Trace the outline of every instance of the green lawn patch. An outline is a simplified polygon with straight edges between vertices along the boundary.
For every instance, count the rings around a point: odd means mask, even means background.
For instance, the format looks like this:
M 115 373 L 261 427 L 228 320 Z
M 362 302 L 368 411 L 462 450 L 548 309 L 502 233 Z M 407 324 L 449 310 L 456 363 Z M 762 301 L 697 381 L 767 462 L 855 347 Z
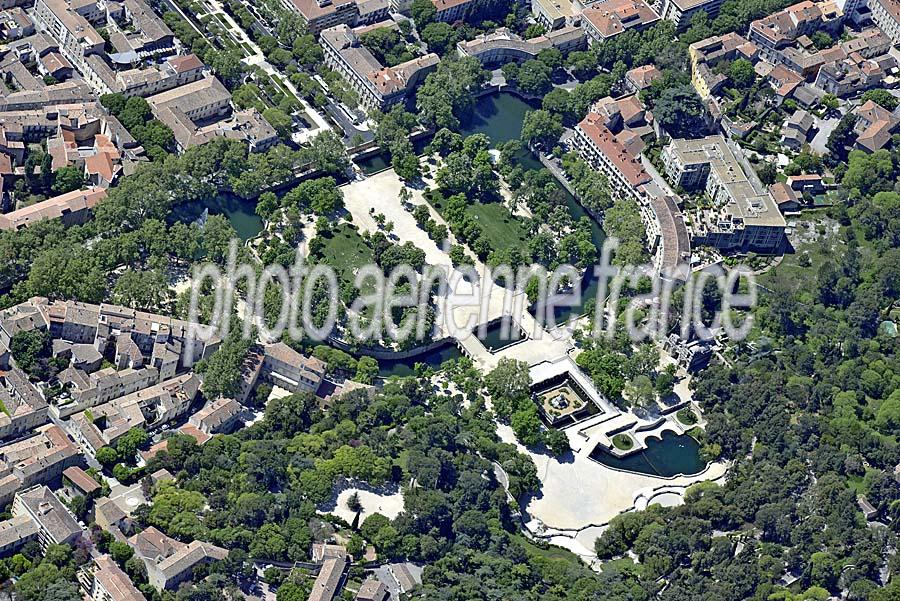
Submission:
M 527 244 L 528 238 L 527 232 L 519 217 L 514 216 L 501 202 L 482 203 L 478 201 L 471 201 L 467 207 L 467 211 L 481 227 L 485 236 L 497 250 L 513 247 L 521 247 Z M 443 198 L 437 194 L 428 199 L 436 210 L 443 216 Z
M 679 421 L 683 424 L 690 426 L 695 424 L 699 421 L 695 413 L 689 407 L 685 407 L 677 412 L 676 416 Z
M 866 474 L 861 476 L 857 475 L 848 476 L 847 481 L 848 487 L 852 489 L 856 495 L 865 495 L 870 494 L 869 485 L 866 481 L 866 476 L 873 475 L 877 470 L 870 468 L 866 468 Z
M 634 441 L 629 435 L 625 434 L 618 434 L 613 437 L 612 441 L 615 448 L 625 451 L 632 449 L 634 446 Z
M 356 270 L 365 265 L 374 263 L 374 259 L 372 250 L 352 226 L 345 223 L 334 228 L 330 238 L 325 238 L 326 242 L 323 252 L 325 263 L 335 269 L 339 278 L 343 281 L 353 283 Z
M 577 555 L 563 548 L 549 544 L 546 549 L 538 546 L 521 534 L 518 534 L 513 536 L 525 549 L 529 556 L 535 557 L 539 557 L 550 560 L 564 560 L 580 567 L 583 565 Z

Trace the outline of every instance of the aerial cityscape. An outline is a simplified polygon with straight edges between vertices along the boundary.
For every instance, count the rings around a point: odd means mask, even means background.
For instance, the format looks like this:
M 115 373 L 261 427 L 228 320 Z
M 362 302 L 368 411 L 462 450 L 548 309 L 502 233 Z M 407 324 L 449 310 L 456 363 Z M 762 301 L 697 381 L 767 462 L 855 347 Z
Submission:
M 0 586 L 9 601 L 900 601 L 900 0 L 0 0 Z

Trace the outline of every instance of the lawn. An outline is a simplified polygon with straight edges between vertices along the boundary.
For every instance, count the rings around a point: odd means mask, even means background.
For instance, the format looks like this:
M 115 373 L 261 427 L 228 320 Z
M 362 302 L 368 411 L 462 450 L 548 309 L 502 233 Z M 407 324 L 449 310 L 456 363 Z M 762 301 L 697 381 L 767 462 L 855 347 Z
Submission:
M 866 494 L 870 491 L 867 490 L 867 484 L 865 481 L 865 475 L 860 476 L 858 475 L 847 476 L 846 480 L 849 487 L 858 495 Z M 866 474 L 877 471 L 870 468 L 866 468 Z
M 527 232 L 519 218 L 511 214 L 507 208 L 500 202 L 484 203 L 473 201 L 467 205 L 467 211 L 477 222 L 481 226 L 485 236 L 496 250 L 514 247 L 521 247 L 527 244 L 528 238 Z M 443 215 L 443 208 L 440 195 L 434 195 L 429 200 L 437 211 Z
M 564 548 L 553 545 L 549 545 L 546 549 L 536 545 L 524 536 L 520 534 L 513 535 L 513 538 L 522 544 L 529 556 L 536 557 L 540 557 L 549 560 L 563 560 L 582 567 L 584 565 L 581 561 L 578 556 Z
M 526 244 L 528 239 L 526 231 L 517 217 L 513 216 L 506 207 L 499 203 L 483 204 L 479 202 L 475 202 L 469 205 L 469 211 L 482 227 L 486 236 L 498 248 L 507 248 L 511 246 L 520 246 Z
M 626 434 L 616 434 L 612 440 L 613 444 L 617 449 L 625 451 L 632 449 L 634 445 L 634 442 L 631 437 Z
M 690 426 L 696 424 L 698 420 L 696 415 L 690 408 L 686 407 L 677 412 L 676 416 L 681 423 Z
M 334 228 L 331 238 L 327 238 L 323 253 L 324 257 L 324 263 L 331 266 L 335 269 L 340 280 L 353 284 L 356 270 L 364 265 L 370 264 L 374 262 L 372 249 L 366 243 L 358 233 L 351 225 L 344 223 Z

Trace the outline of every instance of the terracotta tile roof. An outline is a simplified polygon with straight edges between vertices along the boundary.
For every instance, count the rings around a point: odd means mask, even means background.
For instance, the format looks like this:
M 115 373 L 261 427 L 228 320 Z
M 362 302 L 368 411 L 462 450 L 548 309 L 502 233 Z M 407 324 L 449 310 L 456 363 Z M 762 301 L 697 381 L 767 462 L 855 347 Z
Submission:
M 608 159 L 615 165 L 617 169 L 630 184 L 636 187 L 651 180 L 637 157 L 633 154 L 628 152 L 624 145 L 606 126 L 603 122 L 603 116 L 590 112 L 578 125 Z
M 104 152 L 90 156 L 85 159 L 85 170 L 88 175 L 92 175 L 96 174 L 103 178 L 106 182 L 112 182 L 116 171 L 116 166 L 109 154 Z
M 652 82 L 662 76 L 662 73 L 654 64 L 637 67 L 632 69 L 626 73 L 626 78 L 632 82 L 639 90 L 649 86 Z
M 52 198 L 0 216 L 0 229 L 15 230 L 27 227 L 39 221 L 63 216 L 67 213 L 91 209 L 107 195 L 106 190 L 97 187 L 84 190 L 78 190 Z
M 769 191 L 777 205 L 780 207 L 785 204 L 791 202 L 797 202 L 797 197 L 795 191 L 785 183 L 779 182 L 769 187 Z
M 603 38 L 609 38 L 630 29 L 644 27 L 658 21 L 660 17 L 642 0 L 604 0 L 604 1 L 590 6 L 583 11 L 582 16 L 588 24 L 596 30 Z
M 99 586 L 108 593 L 112 601 L 146 601 L 142 593 L 136 589 L 130 578 L 122 571 L 109 555 L 103 555 L 94 559 L 94 565 L 91 571 Z
M 181 73 L 196 69 L 204 68 L 204 63 L 194 54 L 190 54 L 188 55 L 171 57 L 168 61 L 177 73 Z
M 67 468 L 63 471 L 63 475 L 83 492 L 88 494 L 100 489 L 100 485 L 80 467 L 76 466 L 72 466 Z
M 201 431 L 196 427 L 189 424 L 185 424 L 178 429 L 180 433 L 191 437 L 195 439 L 200 446 L 212 438 L 211 436 Z

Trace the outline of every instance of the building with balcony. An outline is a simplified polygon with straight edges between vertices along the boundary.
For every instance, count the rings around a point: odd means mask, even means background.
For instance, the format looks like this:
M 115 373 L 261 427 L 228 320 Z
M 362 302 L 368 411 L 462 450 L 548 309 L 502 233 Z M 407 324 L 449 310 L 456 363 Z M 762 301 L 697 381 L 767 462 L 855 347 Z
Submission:
M 660 20 L 659 15 L 643 0 L 605 0 L 590 5 L 584 9 L 581 15 L 582 26 L 591 43 L 601 43 L 627 31 L 641 31 L 651 26 Z
M 692 246 L 707 245 L 725 251 L 776 252 L 782 245 L 786 223 L 775 202 L 767 190 L 759 190 L 744 172 L 740 162 L 721 134 L 695 140 L 675 139 L 663 150 L 662 159 L 666 172 L 675 185 L 687 190 L 703 190 L 713 203 L 713 208 L 699 210 L 692 214 L 689 230 Z
M 773 63 L 783 63 L 785 59 L 782 54 L 783 50 L 793 45 L 796 40 L 802 36 L 809 36 L 821 30 L 834 34 L 839 30 L 843 22 L 844 14 L 835 2 L 828 0 L 821 2 L 814 2 L 810 0 L 805 0 L 777 12 L 752 22 L 748 32 L 748 39 L 756 45 L 759 50 L 761 58 Z
M 700 97 L 705 100 L 718 93 L 729 79 L 725 74 L 715 72 L 714 67 L 723 61 L 732 61 L 742 57 L 755 62 L 757 50 L 754 44 L 734 32 L 723 35 L 711 37 L 689 45 L 689 54 L 691 62 L 692 84 Z
M 480 35 L 471 40 L 464 40 L 457 43 L 457 53 L 463 57 L 469 56 L 477 58 L 485 68 L 495 68 L 511 62 L 522 62 L 536 58 L 541 51 L 548 48 L 556 48 L 565 55 L 572 51 L 584 49 L 586 45 L 586 38 L 582 29 L 573 26 L 551 31 L 541 36 L 526 41 L 506 28 L 500 28 L 493 32 Z
M 722 5 L 723 0 L 663 0 L 660 14 L 661 18 L 671 21 L 675 24 L 678 31 L 686 30 L 690 26 L 690 22 L 697 13 L 704 12 L 711 20 L 717 17 Z
M 373 24 L 389 18 L 390 3 L 386 0 L 286 0 L 288 7 L 299 13 L 306 23 L 307 29 L 311 34 L 318 36 L 323 30 L 339 25 L 355 26 Z
M 396 104 L 403 102 L 424 80 L 427 75 L 436 69 L 440 59 L 436 54 L 430 53 L 391 67 L 384 67 L 360 41 L 360 31 L 352 29 L 346 25 L 339 25 L 321 32 L 320 42 L 324 50 L 326 66 L 342 75 L 359 96 L 361 105 L 368 110 L 374 109 L 385 110 Z
M 74 547 L 76 543 L 81 537 L 83 531 L 74 516 L 47 486 L 38 485 L 16 493 L 12 506 L 12 514 L 14 518 L 28 517 L 38 526 L 38 540 L 43 550 L 52 545 L 64 544 Z
M 871 0 L 868 4 L 871 14 L 872 21 L 890 38 L 893 44 L 900 43 L 900 2 L 897 0 Z
M 134 585 L 128 575 L 123 572 L 109 555 L 100 555 L 94 559 L 79 572 L 78 577 L 83 592 L 90 601 L 146 601 L 145 597 Z

